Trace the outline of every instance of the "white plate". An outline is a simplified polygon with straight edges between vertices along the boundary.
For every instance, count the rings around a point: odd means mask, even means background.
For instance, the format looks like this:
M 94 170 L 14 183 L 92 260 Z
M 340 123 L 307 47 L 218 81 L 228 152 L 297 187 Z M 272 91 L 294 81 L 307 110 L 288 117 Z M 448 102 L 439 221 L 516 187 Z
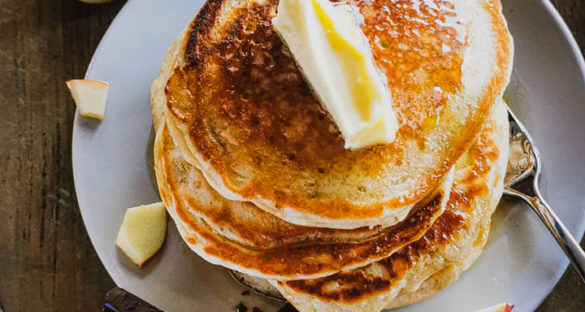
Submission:
M 174 38 L 193 18 L 202 4 L 200 0 L 135 0 L 128 3 L 111 25 L 95 54 L 87 73 L 87 78 L 108 81 L 111 85 L 105 119 L 101 124 L 76 116 L 73 139 L 73 167 L 78 200 L 88 233 L 101 260 L 115 283 L 166 311 L 231 311 L 242 300 L 265 311 L 274 311 L 282 304 L 255 296 L 241 296 L 243 288 L 235 284 L 221 268 L 205 263 L 184 245 L 172 224 L 163 250 L 140 271 L 115 249 L 114 239 L 126 207 L 159 200 L 150 168 L 151 120 L 149 97 L 149 86 L 157 75 L 164 55 Z M 541 152 L 544 164 L 543 193 L 575 236 L 581 237 L 585 228 L 585 103 L 584 63 L 577 46 L 568 29 L 550 3 L 545 0 L 504 1 L 506 17 L 515 40 L 516 55 L 512 83 L 507 93 L 507 99 L 531 132 Z M 567 260 L 536 216 L 525 206 L 504 203 L 498 208 L 489 244 L 479 261 L 458 281 L 429 300 L 399 311 L 471 311 L 507 300 L 517 305 L 518 311 L 533 311 L 551 290 L 567 266 Z

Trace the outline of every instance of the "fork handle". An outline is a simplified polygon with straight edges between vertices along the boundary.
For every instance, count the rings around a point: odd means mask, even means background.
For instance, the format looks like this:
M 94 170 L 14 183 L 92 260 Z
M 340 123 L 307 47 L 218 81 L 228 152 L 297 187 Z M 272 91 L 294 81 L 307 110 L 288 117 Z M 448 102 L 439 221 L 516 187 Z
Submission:
M 581 248 L 579 244 L 559 218 L 550 207 L 546 201 L 537 193 L 537 196 L 532 197 L 512 189 L 506 189 L 505 192 L 509 194 L 522 199 L 533 209 L 545 224 L 567 256 L 582 279 L 585 283 L 585 251 Z

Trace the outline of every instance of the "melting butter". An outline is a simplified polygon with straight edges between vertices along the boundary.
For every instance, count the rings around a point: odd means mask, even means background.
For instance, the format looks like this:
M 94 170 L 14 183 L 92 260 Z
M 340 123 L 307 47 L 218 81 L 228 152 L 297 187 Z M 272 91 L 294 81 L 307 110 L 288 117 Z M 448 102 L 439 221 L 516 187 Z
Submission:
M 309 82 L 343 135 L 346 148 L 355 149 L 376 144 L 393 142 L 399 126 L 392 105 L 392 98 L 384 75 L 376 68 L 371 50 L 367 40 L 359 25 L 358 19 L 359 11 L 347 4 L 333 4 L 326 0 L 280 0 L 277 15 L 272 21 L 274 27 L 288 47 Z

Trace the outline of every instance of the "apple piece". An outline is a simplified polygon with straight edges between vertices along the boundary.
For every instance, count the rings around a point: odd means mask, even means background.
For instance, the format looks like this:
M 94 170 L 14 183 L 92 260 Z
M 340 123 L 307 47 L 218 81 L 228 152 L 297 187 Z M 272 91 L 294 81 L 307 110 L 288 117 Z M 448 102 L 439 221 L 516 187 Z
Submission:
M 166 235 L 167 219 L 166 209 L 163 202 L 140 206 L 127 209 L 115 241 L 116 245 L 135 263 L 141 267 L 159 250 L 163 243 Z
M 509 304 L 510 303 L 505 302 L 505 303 L 498 304 L 481 310 L 477 312 L 511 312 L 514 306 Z
M 68 80 L 66 83 L 78 108 L 81 115 L 85 117 L 90 117 L 102 120 L 104 115 L 107 96 L 109 88 L 109 83 L 101 81 L 79 79 L 81 80 Z
M 99 4 L 104 3 L 111 2 L 114 0 L 78 0 L 81 2 L 91 4 Z

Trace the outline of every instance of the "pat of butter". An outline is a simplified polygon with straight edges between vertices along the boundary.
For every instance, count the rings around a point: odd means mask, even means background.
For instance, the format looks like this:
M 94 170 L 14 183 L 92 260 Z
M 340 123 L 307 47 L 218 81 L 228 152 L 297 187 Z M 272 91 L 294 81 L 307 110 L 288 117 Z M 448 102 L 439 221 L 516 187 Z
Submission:
M 348 4 L 334 4 L 326 0 L 280 0 L 277 15 L 272 21 L 274 27 L 286 44 L 316 93 L 340 130 L 345 140 L 345 147 L 352 149 L 394 141 L 398 127 L 398 122 L 392 107 L 392 99 L 385 77 L 376 67 L 367 39 L 361 29 L 358 21 L 359 11 Z

